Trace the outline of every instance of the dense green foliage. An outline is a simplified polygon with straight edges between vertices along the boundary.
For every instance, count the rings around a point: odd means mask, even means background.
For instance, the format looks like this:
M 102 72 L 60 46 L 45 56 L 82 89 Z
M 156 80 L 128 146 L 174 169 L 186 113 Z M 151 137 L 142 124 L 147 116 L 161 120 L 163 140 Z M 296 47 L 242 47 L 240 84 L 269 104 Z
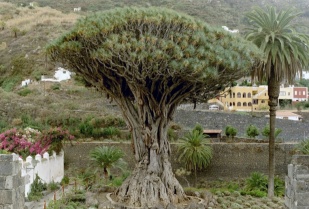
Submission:
M 42 198 L 43 197 L 43 193 L 41 193 L 47 189 L 47 184 L 45 183 L 43 183 L 42 179 L 36 174 L 35 178 L 32 184 L 31 185 L 30 193 L 28 195 L 28 199 L 31 201 L 36 201 Z
M 229 137 L 234 138 L 237 134 L 237 129 L 235 127 L 228 125 L 227 127 L 226 125 L 225 131 L 225 135 Z
M 65 62 L 73 69 L 84 76 L 89 83 L 108 93 L 111 97 L 124 97 L 130 99 L 137 96 L 132 89 L 138 89 L 146 95 L 151 93 L 153 102 L 169 102 L 173 98 L 180 97 L 175 102 L 185 98 L 195 102 L 211 98 L 227 86 L 230 86 L 232 81 L 247 73 L 251 67 L 254 59 L 260 58 L 259 52 L 251 45 L 244 41 L 238 36 L 232 35 L 221 29 L 212 28 L 204 23 L 186 15 L 177 13 L 171 10 L 154 8 L 123 8 L 96 14 L 80 20 L 72 30 L 51 44 L 46 50 L 53 59 Z M 98 79 L 105 82 L 97 82 Z M 143 98 L 145 101 L 149 99 Z
M 121 169 L 125 167 L 126 163 L 124 162 L 122 158 L 125 154 L 119 149 L 114 147 L 102 146 L 101 147 L 97 147 L 90 151 L 90 155 L 89 153 L 90 158 L 95 165 L 103 169 L 104 176 L 105 176 L 107 182 L 107 180 L 108 176 L 112 174 L 111 173 L 110 168 L 115 167 L 117 167 Z
M 261 197 L 267 196 L 268 180 L 267 176 L 264 175 L 264 174 L 257 172 L 253 172 L 248 179 L 247 177 L 244 193 L 249 194 L 256 196 Z M 280 196 L 280 197 L 284 195 L 285 189 L 284 185 L 284 181 L 277 176 L 276 176 L 274 180 L 274 191 L 276 196 Z
M 246 38 L 256 44 L 265 54 L 266 58 L 265 62 L 255 69 L 254 76 L 256 77 L 261 81 L 269 80 L 270 76 L 275 76 L 275 80 L 279 82 L 283 80 L 292 84 L 297 73 L 300 72 L 309 65 L 308 50 L 309 36 L 296 30 L 294 25 L 290 22 L 301 14 L 297 13 L 290 9 L 286 11 L 279 11 L 278 13 L 274 7 L 269 7 L 265 10 L 257 8 L 246 15 L 249 19 L 251 24 L 247 29 Z
M 196 183 L 196 174 L 197 170 L 200 170 L 207 167 L 210 163 L 213 156 L 213 152 L 212 147 L 208 145 L 209 142 L 202 133 L 198 130 L 193 129 L 191 132 L 187 133 L 184 137 L 180 139 L 180 144 L 178 145 L 179 161 L 184 163 L 185 166 L 187 170 L 196 172 L 195 173 L 195 185 Z
M 249 125 L 251 126 L 248 126 L 246 130 L 246 134 L 251 138 L 254 138 L 259 135 L 259 131 L 257 127 L 253 125 Z
M 270 134 L 270 127 L 268 124 L 262 129 L 261 134 L 266 138 L 268 138 Z M 275 138 L 279 137 L 278 136 L 282 131 L 282 129 L 278 128 L 276 128 L 275 131 Z
M 309 155 L 309 139 L 305 139 L 307 140 L 302 140 L 296 147 L 296 151 L 300 153 L 301 154 Z

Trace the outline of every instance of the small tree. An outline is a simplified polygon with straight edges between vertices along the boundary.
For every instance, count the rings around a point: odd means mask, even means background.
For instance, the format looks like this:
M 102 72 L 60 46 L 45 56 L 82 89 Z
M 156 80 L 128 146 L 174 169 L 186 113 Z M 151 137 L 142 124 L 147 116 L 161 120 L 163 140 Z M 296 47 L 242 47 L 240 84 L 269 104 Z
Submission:
M 90 151 L 90 158 L 96 166 L 97 166 L 103 169 L 103 173 L 107 183 L 107 181 L 110 174 L 111 176 L 110 168 L 115 167 L 122 169 L 125 165 L 126 164 L 123 160 L 122 158 L 124 154 L 121 150 L 114 147 L 104 146 L 100 146 L 102 147 L 97 147 Z
M 193 129 L 194 130 L 198 131 L 200 134 L 203 134 L 203 130 L 204 132 L 202 125 L 198 123 L 197 123 Z
M 248 128 L 246 129 L 246 133 L 250 138 L 254 138 L 255 140 L 255 137 L 259 135 L 259 131 L 257 127 L 253 125 L 252 125 L 248 126 Z
M 261 133 L 262 133 L 262 134 L 265 138 L 269 138 L 270 134 L 270 126 L 267 124 L 263 129 Z M 276 139 L 278 135 L 282 132 L 282 129 L 278 128 L 276 128 L 275 131 L 274 138 Z
M 233 140 L 234 138 L 237 134 L 237 129 L 232 126 L 230 126 L 228 125 L 225 130 L 225 135 L 232 138 Z
M 195 186 L 196 186 L 197 180 L 197 170 L 199 170 L 207 167 L 210 163 L 213 156 L 213 154 L 212 147 L 208 145 L 209 141 L 205 139 L 205 135 L 197 130 L 193 129 L 191 132 L 187 133 L 184 137 L 180 139 L 182 143 L 178 146 L 178 152 L 180 153 L 179 160 L 183 162 L 184 163 L 187 170 L 194 171 L 195 180 L 194 185 Z

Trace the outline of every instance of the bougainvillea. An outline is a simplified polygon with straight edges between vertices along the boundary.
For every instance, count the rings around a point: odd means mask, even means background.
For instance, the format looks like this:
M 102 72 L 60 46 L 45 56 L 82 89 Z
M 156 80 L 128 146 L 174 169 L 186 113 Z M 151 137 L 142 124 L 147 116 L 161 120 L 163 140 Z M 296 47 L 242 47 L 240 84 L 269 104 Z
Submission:
M 74 136 L 70 134 L 67 130 L 63 130 L 62 128 L 54 128 L 47 131 L 40 132 L 34 129 L 28 128 L 21 130 L 17 130 L 15 127 L 14 129 L 8 130 L 0 134 L 0 149 L 15 153 L 21 155 L 23 158 L 29 155 L 43 154 L 45 152 L 50 152 L 54 151 L 58 154 L 62 150 L 64 141 L 70 141 L 74 139 Z

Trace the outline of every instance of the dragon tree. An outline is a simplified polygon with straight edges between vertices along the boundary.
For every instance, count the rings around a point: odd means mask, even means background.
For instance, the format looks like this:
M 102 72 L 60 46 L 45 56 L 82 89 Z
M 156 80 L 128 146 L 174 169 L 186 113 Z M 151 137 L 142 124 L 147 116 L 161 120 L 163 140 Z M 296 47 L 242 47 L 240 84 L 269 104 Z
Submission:
M 177 106 L 183 102 L 189 102 L 196 103 L 213 97 L 232 83 L 236 79 L 240 78 L 251 69 L 254 61 L 260 59 L 260 54 L 257 48 L 239 37 L 219 29 L 212 28 L 205 23 L 187 15 L 163 8 L 121 8 L 91 15 L 81 19 L 76 23 L 72 30 L 56 40 L 47 47 L 47 52 L 54 61 L 60 62 L 84 77 L 86 81 L 100 91 L 104 92 L 118 104 L 132 134 L 132 146 L 136 161 L 135 169 L 116 192 L 117 202 L 130 206 L 137 206 L 145 208 L 160 205 L 176 204 L 187 199 L 183 189 L 173 173 L 169 158 L 171 154 L 170 144 L 167 139 L 167 128 L 174 115 Z

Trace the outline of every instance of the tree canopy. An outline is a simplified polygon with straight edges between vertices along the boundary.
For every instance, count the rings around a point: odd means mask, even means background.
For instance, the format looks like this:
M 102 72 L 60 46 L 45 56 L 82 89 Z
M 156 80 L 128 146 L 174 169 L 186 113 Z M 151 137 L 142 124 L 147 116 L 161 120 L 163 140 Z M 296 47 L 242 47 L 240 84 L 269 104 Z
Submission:
M 277 12 L 274 7 L 269 7 L 266 9 L 257 8 L 246 15 L 250 21 L 250 27 L 247 27 L 246 38 L 255 44 L 265 53 L 266 59 L 263 65 L 260 65 L 254 72 L 254 76 L 258 78 L 260 81 L 267 80 L 272 76 L 270 71 L 274 71 L 274 77 L 279 82 L 284 81 L 292 84 L 297 73 L 301 74 L 302 70 L 307 67 L 309 63 L 308 50 L 309 36 L 306 34 L 298 32 L 296 26 L 293 22 L 294 19 L 301 14 L 296 12 L 292 9 Z
M 73 29 L 48 47 L 48 51 L 55 60 L 61 60 L 72 68 L 83 74 L 88 82 L 97 87 L 104 89 L 110 96 L 115 97 L 123 96 L 127 98 L 135 99 L 140 96 L 134 94 L 135 89 L 145 93 L 151 93 L 151 100 L 156 103 L 178 101 L 177 97 L 186 98 L 194 102 L 206 99 L 213 96 L 233 81 L 248 72 L 257 53 L 253 47 L 236 36 L 219 29 L 213 29 L 204 22 L 196 20 L 189 16 L 171 10 L 159 8 L 123 8 L 95 14 L 80 20 Z

